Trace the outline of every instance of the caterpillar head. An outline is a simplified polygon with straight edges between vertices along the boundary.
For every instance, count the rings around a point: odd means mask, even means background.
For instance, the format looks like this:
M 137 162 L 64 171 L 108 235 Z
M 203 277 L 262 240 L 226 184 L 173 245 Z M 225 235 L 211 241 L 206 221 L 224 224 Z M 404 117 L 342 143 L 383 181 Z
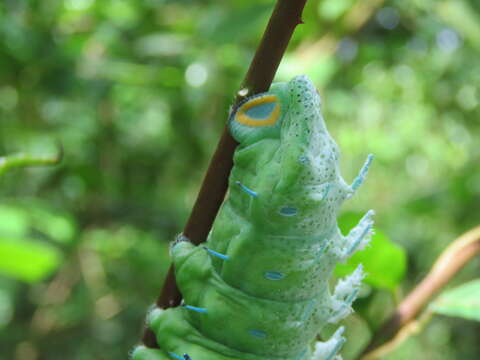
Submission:
M 325 210 L 321 220 L 312 223 L 312 228 L 333 223 L 339 206 L 347 196 L 349 190 L 340 175 L 338 166 L 339 152 L 338 147 L 327 131 L 321 112 L 320 98 L 313 83 L 305 76 L 298 76 L 286 83 L 274 84 L 268 92 L 252 96 L 241 103 L 232 111 L 229 121 L 230 133 L 240 144 L 235 156 L 236 170 L 233 177 L 259 194 L 253 209 L 259 209 L 263 215 L 257 217 L 264 219 L 266 215 L 274 224 L 279 222 L 299 224 L 298 218 L 303 218 L 310 225 L 310 219 L 319 216 L 319 206 Z
M 320 110 L 321 104 L 320 98 L 314 85 L 306 76 L 298 76 L 286 83 L 275 83 L 268 92 L 257 94 L 247 98 L 233 108 L 229 118 L 229 126 L 232 136 L 239 142 L 241 147 L 246 147 L 266 139 L 281 139 L 281 145 L 295 145 L 307 151 L 313 140 L 317 138 L 320 132 L 328 135 Z
M 339 154 L 338 147 L 329 134 L 321 114 L 321 101 L 316 89 L 312 82 L 305 76 L 297 76 L 289 82 L 273 84 L 269 91 L 249 97 L 236 106 L 232 111 L 229 120 L 230 133 L 240 144 L 240 148 L 258 145 L 264 140 L 275 140 L 268 142 L 276 147 L 276 160 L 282 162 L 282 174 L 287 177 L 289 168 L 298 176 L 297 170 L 320 170 L 333 169 L 338 160 Z M 312 184 L 318 183 L 319 179 L 310 178 L 308 182 Z

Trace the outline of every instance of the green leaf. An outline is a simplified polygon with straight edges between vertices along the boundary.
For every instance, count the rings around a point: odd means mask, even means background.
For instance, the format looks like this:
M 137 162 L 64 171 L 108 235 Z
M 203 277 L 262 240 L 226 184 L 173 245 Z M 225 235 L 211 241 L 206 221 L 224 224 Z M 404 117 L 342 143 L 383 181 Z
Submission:
M 58 250 L 48 245 L 32 241 L 22 240 L 13 241 L 8 239 L 0 238 L 0 272 L 7 274 L 14 278 L 32 283 L 40 281 L 57 268 L 61 261 L 61 256 Z
M 34 230 L 48 236 L 50 240 L 65 244 L 70 243 L 73 239 L 76 232 L 76 228 L 74 220 L 67 214 L 55 211 L 44 205 L 40 202 L 30 200 L 27 204 L 18 203 L 4 204 L 0 205 L 0 236 L 5 236 L 9 238 L 25 238 Z
M 335 270 L 335 275 L 340 277 L 352 273 L 359 263 L 363 264 L 366 275 L 364 282 L 376 288 L 393 289 L 401 282 L 405 274 L 406 266 L 406 254 L 402 247 L 394 243 L 381 231 L 375 228 L 375 232 L 370 243 L 365 249 L 356 253 L 344 264 L 338 264 Z M 363 214 L 351 213 L 346 213 L 339 218 L 339 225 L 343 233 L 348 233 L 348 231 L 356 225 Z
M 434 312 L 443 315 L 459 317 L 472 320 L 480 321 L 480 279 L 471 281 L 452 289 L 444 292 L 430 305 L 430 309 Z
M 29 225 L 28 214 L 21 209 L 7 205 L 0 205 L 0 234 L 12 237 L 21 237 L 27 234 L 29 229 Z
M 31 220 L 32 226 L 47 235 L 53 240 L 65 244 L 69 243 L 74 238 L 76 230 L 75 223 L 70 217 L 65 214 L 58 213 L 51 210 L 46 207 L 39 206 L 35 207 L 32 206 L 30 210 Z

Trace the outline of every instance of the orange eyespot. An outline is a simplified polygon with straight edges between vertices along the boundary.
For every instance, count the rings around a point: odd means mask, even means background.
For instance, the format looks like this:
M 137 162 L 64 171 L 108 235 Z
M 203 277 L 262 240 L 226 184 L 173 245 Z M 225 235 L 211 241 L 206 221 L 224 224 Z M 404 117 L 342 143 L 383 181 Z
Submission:
M 239 108 L 235 116 L 235 121 L 241 124 L 254 127 L 274 125 L 278 119 L 280 114 L 280 103 L 275 95 L 266 95 L 257 97 L 247 102 Z

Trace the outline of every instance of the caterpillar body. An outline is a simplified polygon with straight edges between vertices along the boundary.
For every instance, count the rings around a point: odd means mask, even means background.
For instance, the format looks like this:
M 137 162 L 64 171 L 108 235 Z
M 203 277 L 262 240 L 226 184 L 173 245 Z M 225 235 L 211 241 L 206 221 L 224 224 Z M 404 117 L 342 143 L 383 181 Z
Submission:
M 178 286 L 184 299 L 181 306 L 165 310 L 156 308 L 147 317 L 148 326 L 154 331 L 160 350 L 138 346 L 133 353 L 133 360 L 191 359 L 196 360 L 337 360 L 342 358 L 338 353 L 345 340 L 341 326 L 328 341 L 316 341 L 320 329 L 328 323 L 335 323 L 349 314 L 363 277 L 361 265 L 347 278 L 339 280 L 332 294 L 327 283 L 337 262 L 343 261 L 367 244 L 372 232 L 372 210 L 368 211 L 355 228 L 345 237 L 337 227 L 337 213 L 342 202 L 352 196 L 364 179 L 372 159 L 371 154 L 352 184 L 347 184 L 339 174 L 339 149 L 327 131 L 321 112 L 320 98 L 312 82 L 305 76 L 297 76 L 289 82 L 273 84 L 269 91 L 246 99 L 231 111 L 229 122 L 230 133 L 239 143 L 234 156 L 234 165 L 229 180 L 229 191 L 205 244 L 196 247 L 181 235 L 171 248 Z

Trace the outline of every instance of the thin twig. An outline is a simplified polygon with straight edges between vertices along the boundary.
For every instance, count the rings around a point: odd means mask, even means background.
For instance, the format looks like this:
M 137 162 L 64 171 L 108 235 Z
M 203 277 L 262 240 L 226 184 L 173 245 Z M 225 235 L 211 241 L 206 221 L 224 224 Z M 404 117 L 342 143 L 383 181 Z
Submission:
M 383 344 L 396 336 L 403 327 L 415 318 L 418 314 L 429 302 L 449 281 L 459 271 L 475 256 L 480 254 L 480 226 L 477 226 L 459 237 L 448 247 L 442 253 L 435 263 L 430 271 L 420 284 L 401 302 L 394 313 L 375 334 L 363 355 L 368 356 Z
M 307 0 L 278 0 L 259 46 L 236 98 L 236 102 L 247 96 L 268 90 L 295 28 L 298 24 L 302 23 L 301 16 Z M 194 245 L 205 241 L 227 190 L 229 173 L 233 165 L 233 153 L 237 144 L 225 128 L 212 158 L 197 198 L 183 233 Z M 178 305 L 181 300 L 181 295 L 176 285 L 173 266 L 171 266 L 167 275 L 161 294 L 156 303 L 160 308 L 166 308 Z M 143 337 L 143 343 L 148 347 L 158 347 L 153 332 L 147 329 Z
M 25 153 L 21 153 L 7 156 L 3 157 L 0 157 L 0 176 L 10 170 L 14 168 L 32 166 L 36 166 L 55 165 L 61 162 L 63 155 L 63 148 L 60 143 L 57 155 L 48 157 L 44 156 L 38 156 Z
M 383 344 L 367 354 L 362 357 L 362 360 L 377 360 L 393 351 L 411 336 L 419 333 L 429 322 L 433 316 L 433 312 L 426 310 L 421 314 L 419 318 L 411 321 L 404 325 L 396 334 L 391 340 Z

